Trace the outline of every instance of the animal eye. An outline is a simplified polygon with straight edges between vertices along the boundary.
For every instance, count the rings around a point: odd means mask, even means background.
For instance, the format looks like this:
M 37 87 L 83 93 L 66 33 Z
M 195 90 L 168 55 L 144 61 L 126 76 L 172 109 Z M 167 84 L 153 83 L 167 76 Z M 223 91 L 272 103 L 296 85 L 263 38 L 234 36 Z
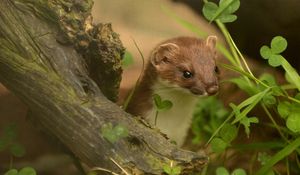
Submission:
M 217 67 L 219 66 L 215 66 L 215 73 L 219 74 L 220 72 L 219 68 Z
M 191 72 L 187 71 L 183 71 L 183 77 L 189 79 L 187 78 L 191 78 L 193 75 Z

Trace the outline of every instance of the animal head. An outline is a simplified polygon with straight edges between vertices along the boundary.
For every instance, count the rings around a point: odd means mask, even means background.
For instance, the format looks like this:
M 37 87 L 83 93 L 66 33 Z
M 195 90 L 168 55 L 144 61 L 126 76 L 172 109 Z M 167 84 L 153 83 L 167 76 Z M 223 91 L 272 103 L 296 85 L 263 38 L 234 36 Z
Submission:
M 212 95 L 217 93 L 219 88 L 218 81 L 218 75 L 219 71 L 216 65 L 216 51 L 215 49 L 217 37 L 215 36 L 209 36 L 204 40 L 200 39 L 191 37 L 181 37 L 172 39 L 165 42 L 158 46 L 154 51 L 151 58 L 151 63 L 154 67 L 160 80 L 166 82 L 170 85 L 180 87 L 187 90 L 193 94 L 198 95 Z

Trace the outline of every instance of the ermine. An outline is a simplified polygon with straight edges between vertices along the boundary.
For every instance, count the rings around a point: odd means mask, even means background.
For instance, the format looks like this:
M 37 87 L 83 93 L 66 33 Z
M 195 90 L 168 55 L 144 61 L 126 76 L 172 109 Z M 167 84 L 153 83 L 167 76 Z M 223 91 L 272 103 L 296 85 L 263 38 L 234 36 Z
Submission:
M 158 94 L 163 100 L 170 100 L 173 105 L 171 109 L 165 111 L 159 112 L 157 119 L 156 126 L 172 140 L 173 140 L 180 146 L 183 144 L 192 120 L 194 108 L 200 96 L 205 96 L 217 94 L 219 88 L 218 81 L 218 69 L 216 65 L 216 36 L 209 36 L 205 39 L 201 39 L 193 37 L 179 37 L 167 40 L 159 45 L 153 50 L 147 63 L 141 80 L 139 85 L 135 91 L 127 107 L 126 111 L 134 115 L 142 117 L 149 121 L 150 124 L 154 125 L 156 114 L 156 109 L 154 105 L 153 96 L 154 94 Z

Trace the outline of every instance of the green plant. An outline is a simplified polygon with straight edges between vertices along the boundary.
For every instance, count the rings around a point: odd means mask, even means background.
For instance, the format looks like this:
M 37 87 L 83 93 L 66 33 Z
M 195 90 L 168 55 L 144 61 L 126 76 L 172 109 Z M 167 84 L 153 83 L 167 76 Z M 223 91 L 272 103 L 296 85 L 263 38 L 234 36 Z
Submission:
M 244 169 L 239 168 L 232 171 L 234 172 L 230 173 L 229 172 L 225 167 L 218 167 L 216 170 L 216 175 L 247 175 L 247 174 Z
M 107 123 L 109 124 L 104 124 L 101 128 L 101 135 L 107 140 L 111 143 L 114 143 L 122 138 L 124 138 L 128 136 L 129 134 L 129 132 L 127 128 L 119 124 L 115 126 L 114 127 L 112 123 Z
M 4 151 L 8 150 L 12 156 L 11 156 L 10 160 L 10 164 L 9 169 L 4 175 L 36 175 L 36 173 L 34 169 L 30 167 L 25 167 L 19 170 L 13 169 L 13 156 L 16 157 L 23 157 L 26 153 L 25 147 L 17 141 L 18 135 L 17 125 L 14 123 L 10 123 L 3 128 L 2 135 L 0 138 L 0 151 Z
M 174 165 L 172 161 L 170 164 L 171 165 L 164 165 L 163 168 L 164 172 L 169 175 L 179 175 L 181 172 L 181 167 L 179 166 Z
M 3 134 L 1 138 L 0 136 L 0 151 L 2 151 L 9 150 L 9 151 L 12 155 L 16 157 L 20 157 L 24 156 L 26 152 L 24 147 L 22 144 L 18 143 L 17 138 L 17 128 L 16 124 L 12 123 L 13 124 L 9 124 L 3 128 Z
M 11 169 L 4 174 L 5 175 L 35 175 L 37 174 L 35 170 L 33 168 L 29 167 L 25 167 L 19 170 L 19 171 L 16 169 Z
M 239 77 L 223 81 L 229 83 L 233 83 L 250 96 L 239 104 L 230 104 L 232 111 L 226 115 L 225 120 L 215 120 L 220 122 L 217 127 L 212 127 L 210 123 L 205 123 L 201 125 L 201 122 L 195 123 L 198 125 L 192 127 L 193 132 L 203 132 L 209 128 L 211 135 L 206 144 L 211 146 L 212 152 L 217 153 L 217 158 L 223 155 L 224 158 L 222 163 L 226 165 L 226 150 L 231 149 L 235 151 L 249 150 L 254 151 L 267 149 L 271 153 L 267 156 L 259 155 L 259 160 L 255 159 L 257 154 L 252 155 L 251 161 L 249 164 L 260 163 L 260 168 L 255 173 L 250 167 L 249 174 L 261 175 L 279 173 L 274 166 L 279 162 L 285 165 L 286 172 L 300 174 L 300 165 L 299 161 L 300 149 L 300 97 L 299 93 L 300 89 L 300 77 L 296 70 L 292 67 L 282 54 L 287 49 L 288 43 L 285 38 L 281 36 L 277 36 L 273 38 L 269 46 L 263 45 L 260 50 L 261 57 L 267 60 L 269 65 L 274 68 L 282 67 L 285 73 L 287 83 L 282 85 L 277 84 L 275 76 L 267 73 L 260 76 L 255 76 L 249 67 L 246 60 L 234 42 L 224 23 L 232 22 L 238 18 L 234 13 L 238 10 L 240 4 L 240 0 L 220 0 L 218 4 L 204 0 L 204 4 L 202 12 L 209 22 L 215 22 L 224 36 L 229 48 L 229 50 L 220 43 L 216 44 L 218 49 L 230 62 L 230 64 L 219 64 L 226 69 L 239 73 Z M 275 130 L 279 136 L 274 140 L 265 140 L 261 142 L 246 144 L 248 145 L 234 144 L 232 142 L 239 134 L 239 128 L 243 127 L 248 138 L 252 133 L 251 128 L 254 124 L 265 127 L 269 130 Z M 207 35 L 202 30 L 168 10 L 165 7 L 163 10 L 179 23 L 199 36 L 203 37 Z M 250 115 L 250 113 L 256 106 L 260 106 L 265 115 L 259 117 Z M 230 173 L 223 167 L 216 173 L 226 175 Z M 204 114 L 203 109 L 197 105 L 198 114 Z M 260 122 L 261 117 L 266 117 L 269 121 L 264 120 Z M 238 173 L 247 174 L 238 169 Z M 196 139 L 199 141 L 199 134 L 197 135 Z
M 214 96 L 209 96 L 211 97 L 203 98 L 198 101 L 197 105 L 196 105 L 193 119 L 192 124 L 192 131 L 194 136 L 193 141 L 194 144 L 198 144 L 202 142 L 207 141 L 209 138 L 225 119 L 228 114 L 228 110 L 226 109 L 221 101 Z M 205 123 L 205 125 L 204 126 L 201 124 Z
M 129 67 L 130 66 L 134 63 L 134 60 L 132 54 L 130 52 L 126 51 L 123 57 L 122 62 L 122 67 L 125 68 Z
M 173 104 L 170 100 L 165 100 L 161 99 L 161 96 L 157 94 L 154 94 L 153 97 L 154 104 L 156 108 L 156 113 L 155 120 L 154 124 L 156 125 L 158 116 L 159 114 L 159 112 L 166 111 L 172 108 Z

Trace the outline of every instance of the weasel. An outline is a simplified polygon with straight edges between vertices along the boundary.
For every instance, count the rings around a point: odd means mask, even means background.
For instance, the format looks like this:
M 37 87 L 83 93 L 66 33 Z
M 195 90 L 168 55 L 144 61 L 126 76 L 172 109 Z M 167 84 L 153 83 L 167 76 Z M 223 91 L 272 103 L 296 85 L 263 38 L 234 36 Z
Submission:
M 164 100 L 170 100 L 173 104 L 172 108 L 166 111 L 159 112 L 157 120 L 156 126 L 172 140 L 176 141 L 179 146 L 183 144 L 184 141 L 192 120 L 194 108 L 200 96 L 205 96 L 217 94 L 219 88 L 218 81 L 218 69 L 216 65 L 216 52 L 215 47 L 217 38 L 214 36 L 208 36 L 205 40 L 193 37 L 179 37 L 167 40 L 160 44 L 153 50 L 147 63 L 141 80 L 139 85 L 136 89 L 127 107 L 126 111 L 134 115 L 142 117 L 149 121 L 150 124 L 154 125 L 156 110 L 153 99 L 153 94 L 158 94 Z

